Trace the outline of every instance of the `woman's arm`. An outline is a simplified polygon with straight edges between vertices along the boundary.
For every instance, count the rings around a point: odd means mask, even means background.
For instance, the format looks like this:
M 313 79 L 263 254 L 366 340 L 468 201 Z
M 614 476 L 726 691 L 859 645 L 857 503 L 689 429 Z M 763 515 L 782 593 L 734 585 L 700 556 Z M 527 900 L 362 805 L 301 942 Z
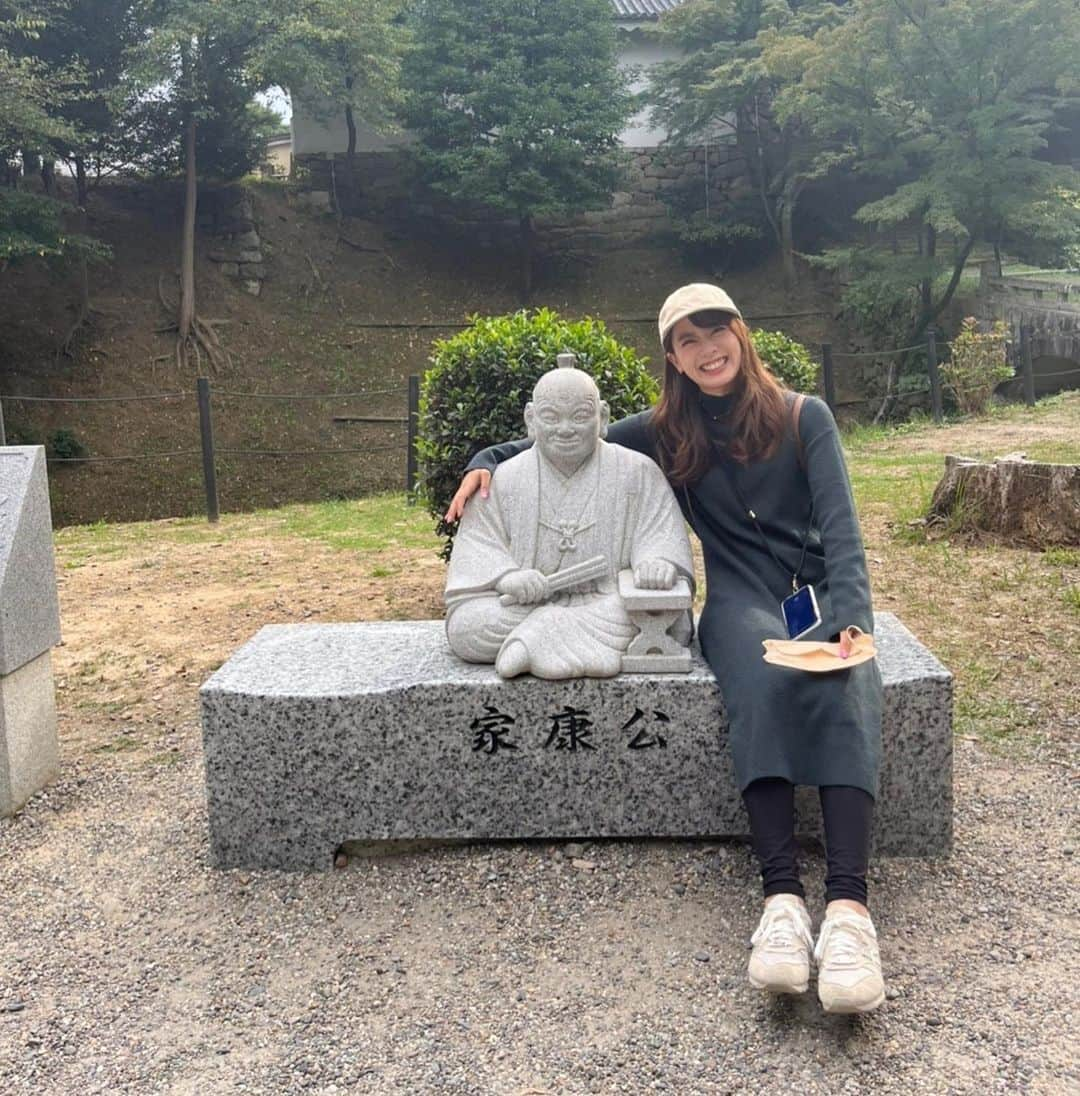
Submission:
M 815 519 L 822 536 L 827 580 L 835 621 L 840 630 L 843 644 L 847 627 L 854 625 L 866 632 L 872 632 L 874 623 L 870 587 L 861 530 L 856 513 L 844 456 L 835 420 L 827 405 L 817 398 L 807 398 L 800 415 L 799 430 L 806 458 L 806 470 L 815 511 Z

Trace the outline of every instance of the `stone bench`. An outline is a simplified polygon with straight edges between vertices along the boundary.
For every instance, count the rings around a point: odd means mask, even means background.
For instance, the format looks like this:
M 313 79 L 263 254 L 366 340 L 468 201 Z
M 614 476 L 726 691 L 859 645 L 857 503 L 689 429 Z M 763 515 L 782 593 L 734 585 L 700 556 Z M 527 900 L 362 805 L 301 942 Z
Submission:
M 527 677 L 504 682 L 491 667 L 463 663 L 448 653 L 441 621 L 266 626 L 207 681 L 201 691 L 211 848 L 217 866 L 295 869 L 330 868 L 336 848 L 345 840 L 744 835 L 748 826 L 734 779 L 718 686 L 698 650 L 689 674 L 624 674 L 612 679 L 550 682 Z M 885 691 L 884 744 L 874 844 L 879 855 L 941 855 L 950 849 L 952 826 L 952 676 L 890 613 L 877 615 L 876 638 Z M 814 791 L 800 788 L 800 833 L 815 834 L 821 826 Z

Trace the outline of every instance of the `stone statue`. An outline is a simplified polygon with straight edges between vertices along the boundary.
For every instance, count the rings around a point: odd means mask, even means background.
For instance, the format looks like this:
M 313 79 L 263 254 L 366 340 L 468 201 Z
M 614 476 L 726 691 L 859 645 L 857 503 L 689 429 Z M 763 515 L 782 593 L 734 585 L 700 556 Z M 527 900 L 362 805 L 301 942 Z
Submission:
M 533 447 L 503 462 L 494 474 L 488 499 L 475 495 L 468 501 L 455 541 L 446 584 L 447 634 L 452 651 L 468 661 L 492 663 L 505 679 L 527 672 L 542 678 L 611 677 L 623 669 L 623 656 L 639 632 L 619 592 L 620 584 L 637 590 L 667 592 L 677 585 L 686 595 L 674 617 L 684 643 L 690 638 L 688 606 L 693 582 L 692 559 L 683 519 L 672 492 L 657 464 L 641 454 L 603 441 L 610 413 L 591 377 L 575 368 L 558 368 L 540 377 L 524 417 Z

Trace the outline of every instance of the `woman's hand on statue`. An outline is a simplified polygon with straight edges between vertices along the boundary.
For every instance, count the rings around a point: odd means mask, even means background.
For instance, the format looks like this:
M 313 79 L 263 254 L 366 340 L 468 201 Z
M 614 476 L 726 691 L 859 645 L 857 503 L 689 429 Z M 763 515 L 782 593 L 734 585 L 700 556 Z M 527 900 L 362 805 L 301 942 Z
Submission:
M 669 561 L 657 558 L 644 560 L 638 563 L 634 569 L 634 579 L 636 587 L 644 589 L 670 589 L 674 586 L 677 576 L 676 567 Z
M 448 524 L 460 519 L 463 513 L 465 505 L 469 498 L 479 489 L 481 498 L 488 499 L 491 476 L 491 472 L 485 469 L 475 469 L 466 473 L 462 479 L 457 491 L 453 497 L 443 518 Z
M 852 625 L 841 630 L 839 637 L 839 658 L 848 658 L 851 653 L 854 640 L 864 633 L 858 626 Z
M 551 595 L 548 580 L 540 571 L 533 569 L 524 569 L 508 573 L 498 580 L 495 588 L 499 594 L 510 597 L 519 604 L 534 604 L 545 600 Z

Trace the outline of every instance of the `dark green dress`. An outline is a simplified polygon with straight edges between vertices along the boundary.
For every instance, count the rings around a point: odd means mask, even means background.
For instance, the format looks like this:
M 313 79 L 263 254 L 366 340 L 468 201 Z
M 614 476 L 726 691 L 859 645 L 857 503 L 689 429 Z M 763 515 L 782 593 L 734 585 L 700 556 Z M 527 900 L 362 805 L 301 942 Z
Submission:
M 702 543 L 706 574 L 706 598 L 698 629 L 702 650 L 720 685 L 729 717 L 731 749 L 740 790 L 759 778 L 779 777 L 800 785 L 850 785 L 876 796 L 883 691 L 876 661 L 821 675 L 764 663 L 762 640 L 787 637 L 779 602 L 791 592 L 791 574 L 799 560 L 804 534 L 814 512 L 801 580 L 814 584 L 823 624 L 802 639 L 831 639 L 851 623 L 872 633 L 873 617 L 865 556 L 837 428 L 826 403 L 808 396 L 798 421 L 804 461 L 790 432 L 772 458 L 742 465 L 723 456 L 733 398 L 701 396 L 700 405 L 709 433 L 717 442 L 717 462 L 695 486 L 676 490 L 684 514 Z M 610 425 L 606 440 L 657 457 L 648 410 Z M 519 441 L 486 448 L 470 461 L 469 468 L 491 468 L 531 444 Z M 747 505 L 754 510 L 766 538 L 785 568 L 777 566 L 739 502 L 721 462 L 725 463 Z

